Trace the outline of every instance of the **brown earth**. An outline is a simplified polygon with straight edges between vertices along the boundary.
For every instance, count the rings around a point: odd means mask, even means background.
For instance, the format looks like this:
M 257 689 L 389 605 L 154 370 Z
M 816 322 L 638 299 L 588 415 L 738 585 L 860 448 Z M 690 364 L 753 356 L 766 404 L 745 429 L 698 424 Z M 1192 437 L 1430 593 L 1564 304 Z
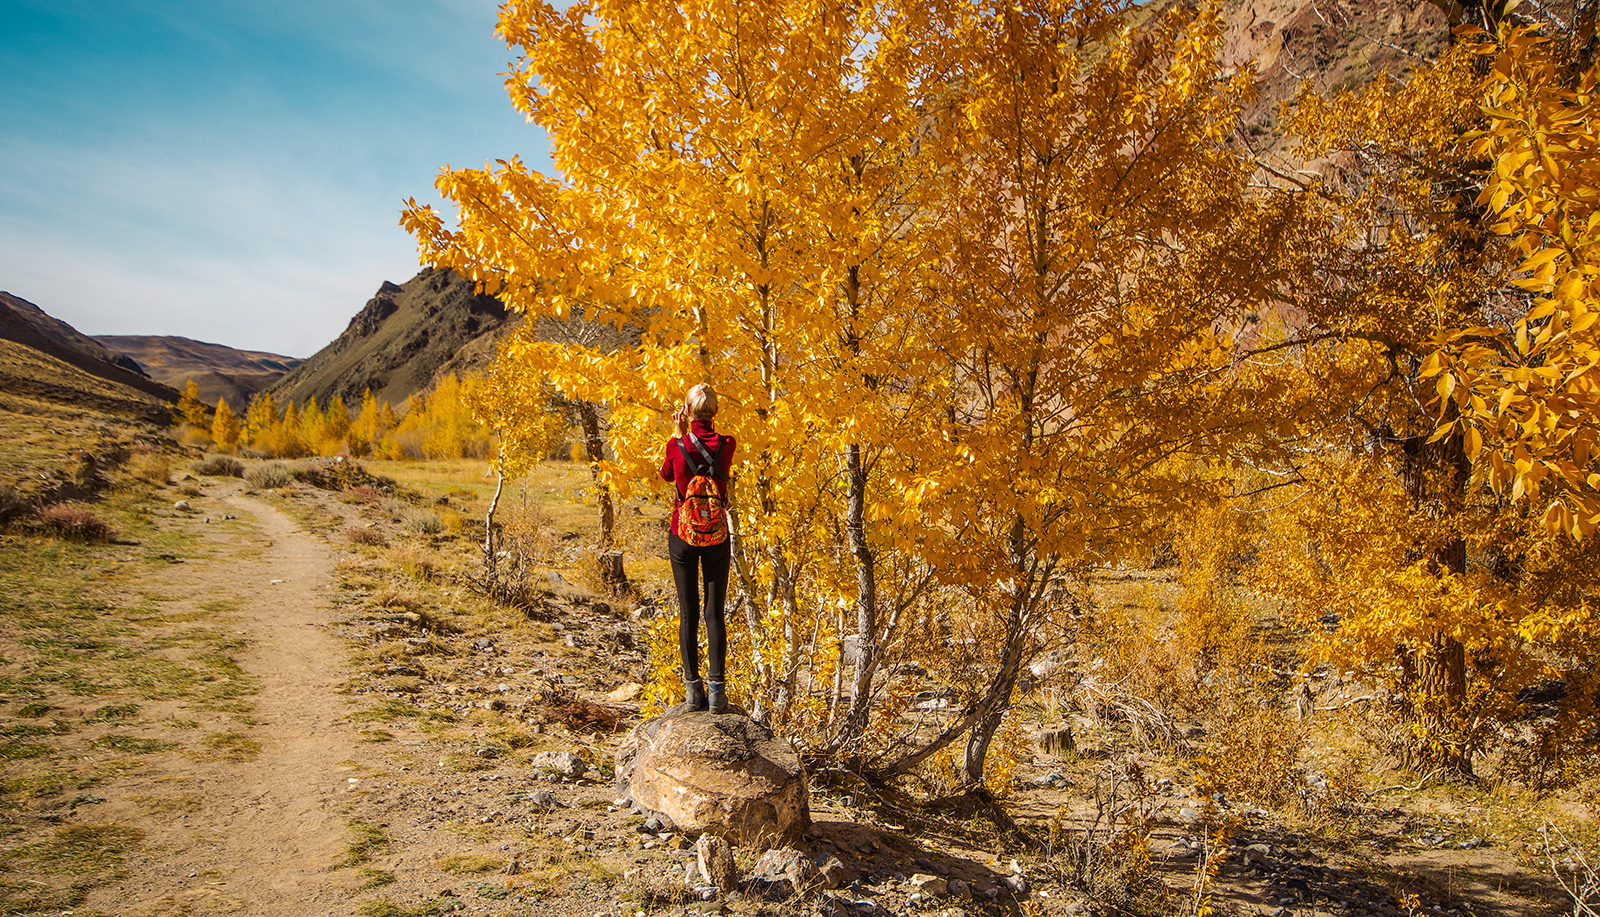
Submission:
M 94 786 L 101 803 L 54 812 L 57 820 L 127 824 L 145 832 L 121 879 L 93 890 L 80 913 L 128 915 L 581 915 L 677 912 L 691 903 L 682 876 L 692 854 L 683 838 L 641 832 L 641 817 L 616 807 L 607 769 L 623 730 L 639 720 L 637 708 L 605 696 L 641 676 L 644 660 L 633 617 L 575 588 L 550 592 L 538 613 L 482 612 L 472 595 L 446 580 L 417 586 L 441 607 L 418 615 L 415 599 L 372 578 L 383 555 L 344 544 L 353 526 L 386 528 L 368 509 L 302 485 L 253 494 L 241 480 L 207 478 L 187 511 L 164 514 L 161 523 L 203 535 L 203 549 L 142 574 L 136 588 L 154 591 L 166 616 L 235 636 L 242 676 L 258 689 L 244 714 L 151 704 L 144 715 L 194 717 L 200 730 L 238 736 L 239 756 L 167 753 Z M 1332 837 L 1319 828 L 1239 803 L 1208 809 L 1181 764 L 1134 744 L 1124 732 L 1079 721 L 1079 748 L 1063 758 L 1039 752 L 1021 763 L 1007 811 L 1024 829 L 1044 839 L 1052 819 L 1070 829 L 1087 827 L 1108 779 L 1137 780 L 1139 792 L 1122 797 L 1151 818 L 1150 864 L 1170 890 L 1164 904 L 1094 900 L 1064 880 L 1063 851 L 1027 851 L 970 810 L 917 806 L 834 773 L 814 774 L 812 852 L 840 857 L 851 883 L 828 899 L 765 901 L 753 892 L 701 906 L 737 913 L 789 914 L 872 901 L 881 913 L 979 914 L 1184 913 L 1198 862 L 1186 845 L 1204 844 L 1210 819 L 1234 825 L 1210 902 L 1219 914 L 1519 915 L 1560 913 L 1560 895 L 1532 858 L 1484 839 L 1480 824 L 1426 793 L 1370 795 Z M 979 896 L 908 903 L 910 875 L 921 872 L 963 878 Z M 594 770 L 581 780 L 554 779 L 532 765 L 543 751 L 576 751 Z M 1002 884 L 1016 858 L 1030 886 L 1015 897 Z M 738 851 L 740 868 L 751 869 L 754 852 Z

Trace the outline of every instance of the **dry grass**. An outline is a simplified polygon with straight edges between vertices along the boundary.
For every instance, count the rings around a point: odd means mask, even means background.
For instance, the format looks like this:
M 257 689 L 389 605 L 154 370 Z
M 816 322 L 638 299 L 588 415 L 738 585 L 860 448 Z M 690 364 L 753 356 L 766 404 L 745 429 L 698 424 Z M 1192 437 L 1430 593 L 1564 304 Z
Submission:
M 196 474 L 204 476 L 243 477 L 246 470 L 242 462 L 230 456 L 213 455 L 191 465 L 191 470 Z
M 264 490 L 281 488 L 287 486 L 292 481 L 288 466 L 273 461 L 253 465 L 246 469 L 243 475 L 244 479 L 251 487 Z
M 103 544 L 115 539 L 116 532 L 110 524 L 82 507 L 69 504 L 56 504 L 39 510 L 34 528 L 42 534 L 72 541 Z
M 140 451 L 131 456 L 127 463 L 127 470 L 136 479 L 154 485 L 163 486 L 169 483 L 173 464 L 170 456 L 154 451 Z

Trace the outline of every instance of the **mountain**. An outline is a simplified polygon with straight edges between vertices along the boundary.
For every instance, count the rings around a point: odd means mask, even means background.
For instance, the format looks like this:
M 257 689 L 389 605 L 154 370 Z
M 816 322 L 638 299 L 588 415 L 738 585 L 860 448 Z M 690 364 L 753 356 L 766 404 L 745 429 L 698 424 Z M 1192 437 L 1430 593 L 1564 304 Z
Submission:
M 1242 113 L 1253 134 L 1261 136 L 1276 128 L 1278 107 L 1297 92 L 1304 81 L 1325 95 L 1337 90 L 1362 88 L 1384 71 L 1403 81 L 1418 66 L 1439 56 L 1448 43 L 1450 28 L 1446 14 L 1430 0 L 1235 0 L 1224 5 L 1222 63 L 1234 69 L 1254 63 L 1257 73 L 1257 96 Z
M 305 361 L 269 352 L 247 351 L 177 336 L 119 335 L 98 335 L 93 338 L 112 351 L 134 359 L 154 379 L 181 391 L 190 379 L 198 385 L 200 401 L 212 407 L 224 397 L 235 412 L 243 412 L 254 395 L 266 389 Z
M 151 378 L 134 359 L 112 351 L 31 303 L 6 292 L 0 292 L 0 341 L 7 343 L 0 351 L 0 393 L 36 406 L 77 407 L 117 416 L 160 422 L 170 415 L 166 405 L 177 400 L 179 392 Z M 11 409 L 27 412 L 28 406 L 11 402 Z
M 475 292 L 472 282 L 452 271 L 427 268 L 403 285 L 385 281 L 337 339 L 302 363 L 269 389 L 280 404 L 289 399 L 301 405 L 314 396 L 322 404 L 337 395 L 353 408 L 368 388 L 378 398 L 399 406 L 411 395 L 425 390 L 442 371 L 466 372 L 480 370 L 492 358 L 497 337 L 514 321 L 497 298 Z

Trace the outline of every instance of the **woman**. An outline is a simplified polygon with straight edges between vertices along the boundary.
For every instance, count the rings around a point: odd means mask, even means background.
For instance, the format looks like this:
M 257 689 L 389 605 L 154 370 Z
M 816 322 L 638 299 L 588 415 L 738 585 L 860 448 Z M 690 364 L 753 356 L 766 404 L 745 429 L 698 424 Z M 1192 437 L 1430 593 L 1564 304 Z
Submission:
M 717 395 L 708 384 L 699 384 L 688 390 L 684 407 L 675 414 L 677 437 L 668 441 L 661 477 L 675 484 L 675 506 L 669 526 L 669 551 L 680 608 L 680 647 L 687 703 L 691 709 L 723 713 L 727 708 L 725 669 L 726 636 L 723 616 L 731 550 L 723 510 L 730 496 L 729 474 L 735 448 L 734 437 L 716 433 L 714 419 L 718 408 Z M 700 679 L 697 637 L 702 610 L 706 626 L 708 655 L 705 681 Z M 703 606 L 700 592 L 703 583 Z

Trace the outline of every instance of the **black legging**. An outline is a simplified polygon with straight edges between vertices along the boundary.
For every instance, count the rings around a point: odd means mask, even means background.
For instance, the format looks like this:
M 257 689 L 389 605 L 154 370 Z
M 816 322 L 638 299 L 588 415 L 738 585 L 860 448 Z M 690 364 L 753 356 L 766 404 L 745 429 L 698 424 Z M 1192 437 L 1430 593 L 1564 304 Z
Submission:
M 698 631 L 702 608 L 706 625 L 708 652 L 706 677 L 716 682 L 724 679 L 726 640 L 723 614 L 730 559 L 729 543 L 700 548 L 691 546 L 669 531 L 669 546 L 673 575 L 680 607 L 680 650 L 685 680 L 691 682 L 699 680 Z M 703 607 L 700 600 L 700 581 L 703 577 L 705 594 Z

